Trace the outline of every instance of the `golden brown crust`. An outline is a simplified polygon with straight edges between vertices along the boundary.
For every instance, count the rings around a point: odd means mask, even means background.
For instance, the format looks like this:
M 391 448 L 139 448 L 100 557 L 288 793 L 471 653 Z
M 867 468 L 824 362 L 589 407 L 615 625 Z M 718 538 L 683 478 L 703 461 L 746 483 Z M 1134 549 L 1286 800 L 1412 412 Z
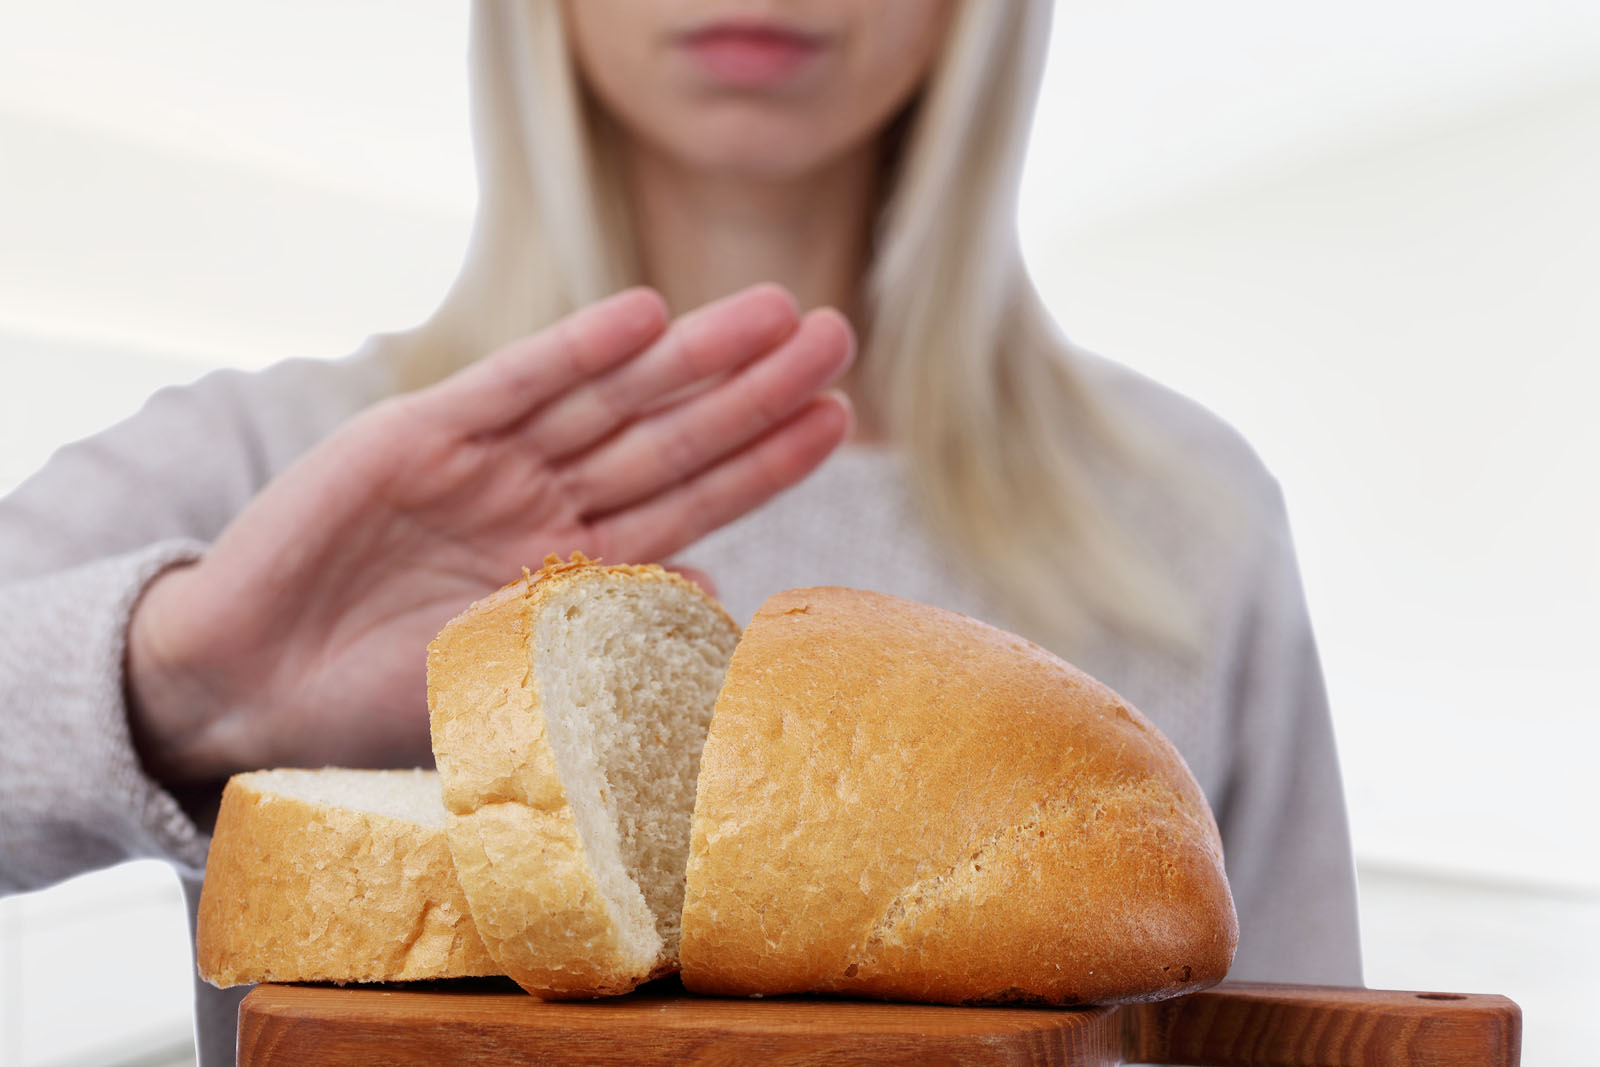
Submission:
M 1106 687 L 1027 641 L 959 615 L 881 594 L 820 587 L 779 593 L 757 613 L 735 653 L 704 750 L 692 831 L 682 948 L 683 982 L 694 991 L 732 995 L 825 991 L 938 1002 L 1013 1001 L 1100 1003 L 1154 999 L 1216 983 L 1230 966 L 1238 932 L 1216 827 L 1202 794 L 1177 751 L 1149 722 Z
M 225 787 L 206 870 L 197 919 L 198 964 L 201 977 L 220 986 L 272 981 L 378 982 L 503 974 L 480 940 L 453 870 L 443 831 L 398 819 L 298 800 L 258 788 L 258 774 L 236 775 Z
M 705 596 L 692 582 L 656 566 L 601 566 L 575 554 L 569 563 L 550 557 L 540 572 L 528 574 L 472 606 L 446 626 L 429 648 L 428 671 L 432 742 L 444 787 L 448 839 L 456 868 L 486 946 L 508 975 L 533 994 L 550 999 L 624 993 L 651 977 L 676 970 L 676 960 L 631 958 L 611 909 L 590 868 L 548 737 L 529 646 L 541 605 L 576 583 L 610 580 L 618 576 L 680 585 Z

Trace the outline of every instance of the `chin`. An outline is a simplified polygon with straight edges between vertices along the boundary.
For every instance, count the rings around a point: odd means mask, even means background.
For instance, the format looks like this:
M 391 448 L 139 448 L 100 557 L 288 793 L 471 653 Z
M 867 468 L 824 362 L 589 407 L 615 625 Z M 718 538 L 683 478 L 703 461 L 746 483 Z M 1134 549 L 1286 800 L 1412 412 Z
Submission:
M 681 164 L 706 175 L 745 180 L 782 182 L 802 179 L 825 168 L 829 162 L 850 149 L 848 144 L 836 144 L 809 124 L 789 122 L 765 116 L 757 120 L 715 121 L 689 124 L 671 139 L 657 139 L 657 145 Z
M 787 183 L 801 181 L 816 174 L 819 168 L 817 161 L 786 158 L 778 154 L 750 150 L 749 146 L 729 146 L 725 151 L 718 153 L 706 153 L 691 162 L 695 169 L 708 177 L 747 182 L 774 183 Z

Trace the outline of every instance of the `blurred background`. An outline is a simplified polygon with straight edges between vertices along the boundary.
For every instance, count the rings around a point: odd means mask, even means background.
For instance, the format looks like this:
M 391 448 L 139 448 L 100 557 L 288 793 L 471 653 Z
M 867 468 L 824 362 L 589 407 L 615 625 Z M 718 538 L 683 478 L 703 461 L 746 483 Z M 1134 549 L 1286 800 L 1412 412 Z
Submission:
M 1600 609 L 1600 221 L 1600 5 L 1590 0 L 1348 0 L 1285 4 L 1256 0 L 1074 0 L 1059 7 L 1020 216 L 1027 252 L 1045 296 L 1073 338 L 1198 398 L 1242 430 L 1284 483 L 1333 701 L 1358 857 L 1369 986 L 1502 993 L 1524 1005 L 1528 1064 L 1576 1063 L 1591 1054 L 1592 962 L 1600 953 L 1600 809 L 1589 781 L 1600 716 L 1592 675 Z M 0 6 L 0 493 L 36 469 L 54 448 L 132 413 L 153 390 L 221 366 L 258 367 L 287 356 L 341 356 L 371 332 L 413 324 L 443 295 L 464 246 L 474 198 L 465 99 L 465 7 L 457 4 L 63 0 Z M 190 963 L 181 896 L 164 867 L 144 862 L 0 902 L 0 1065 L 167 1064 L 189 1060 Z

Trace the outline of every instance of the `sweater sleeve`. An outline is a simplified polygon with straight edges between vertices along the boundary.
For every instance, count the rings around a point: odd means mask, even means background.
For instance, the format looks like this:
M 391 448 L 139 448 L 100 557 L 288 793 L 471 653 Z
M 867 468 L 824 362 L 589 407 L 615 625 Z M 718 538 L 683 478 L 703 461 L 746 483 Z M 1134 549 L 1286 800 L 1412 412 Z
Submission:
M 360 355 L 338 362 L 290 361 L 258 373 L 218 372 L 187 386 L 162 390 L 128 421 L 57 451 L 45 466 L 0 502 L 0 714 L 8 739 L 0 749 L 0 891 L 36 889 L 90 869 L 141 856 L 168 859 L 185 875 L 198 875 L 208 842 L 174 797 L 146 776 L 132 745 L 123 694 L 123 657 L 128 619 L 145 585 L 165 568 L 195 559 L 271 477 L 350 416 L 383 395 L 391 380 L 371 358 Z
M 1265 543 L 1254 562 L 1257 579 L 1242 628 L 1233 691 L 1234 757 L 1217 811 L 1229 878 L 1241 923 L 1239 948 L 1230 978 L 1346 985 L 1362 984 L 1354 865 L 1329 706 L 1281 498 L 1277 496 Z
M 167 566 L 195 559 L 204 549 L 199 542 L 174 540 L 0 587 L 0 688 L 9 742 L 0 748 L 0 891 L 32 890 L 88 869 L 146 856 L 169 859 L 185 876 L 203 869 L 207 841 L 171 795 L 146 776 L 132 747 L 124 710 L 122 663 L 127 622 L 133 603 L 148 580 Z

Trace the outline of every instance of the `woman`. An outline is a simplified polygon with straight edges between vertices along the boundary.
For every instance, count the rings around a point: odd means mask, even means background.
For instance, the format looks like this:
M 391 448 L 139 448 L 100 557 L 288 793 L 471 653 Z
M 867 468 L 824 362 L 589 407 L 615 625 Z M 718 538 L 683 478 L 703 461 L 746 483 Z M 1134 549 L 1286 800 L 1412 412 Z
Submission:
M 780 587 L 832 583 L 876 588 L 955 608 L 1028 633 L 1119 689 L 1183 750 L 1218 815 L 1242 926 L 1235 977 L 1359 983 L 1353 874 L 1328 716 L 1279 494 L 1246 445 L 1194 405 L 1061 341 L 1028 285 L 1013 224 L 1018 174 L 1047 35 L 1047 4 L 832 0 L 780 4 L 481 1 L 474 12 L 473 63 L 481 200 L 471 245 L 457 282 L 430 321 L 335 364 L 297 362 L 162 393 L 131 421 L 63 452 L 0 506 L 0 669 L 19 740 L 3 754 L 3 885 L 27 888 L 130 856 L 161 855 L 179 867 L 193 902 L 207 842 L 198 822 L 228 772 L 261 766 L 427 762 L 421 648 L 447 617 L 547 553 L 578 549 L 614 560 L 676 558 L 709 576 L 738 617 Z M 200 1016 L 206 1062 L 229 1055 L 231 998 L 202 987 Z

